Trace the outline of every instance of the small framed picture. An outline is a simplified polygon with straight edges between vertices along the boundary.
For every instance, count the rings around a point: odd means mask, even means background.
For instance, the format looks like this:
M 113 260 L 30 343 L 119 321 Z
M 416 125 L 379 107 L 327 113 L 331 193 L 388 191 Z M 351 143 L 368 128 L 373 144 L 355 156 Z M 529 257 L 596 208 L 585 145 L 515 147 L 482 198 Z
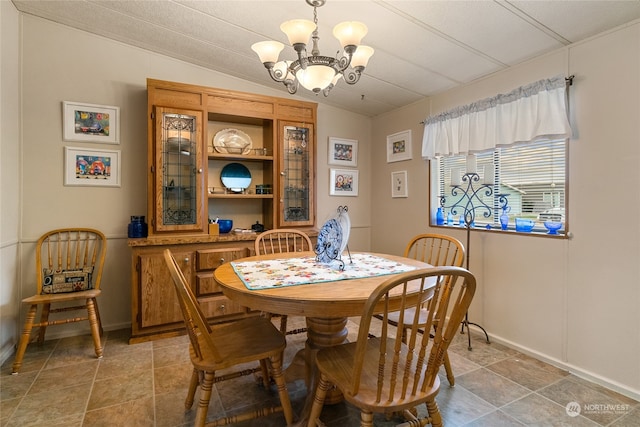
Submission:
M 411 130 L 407 130 L 387 136 L 387 161 L 388 163 L 412 159 L 412 151 Z
M 119 144 L 119 107 L 63 101 L 63 139 L 67 141 L 72 141 L 93 142 L 111 144 Z
M 334 169 L 330 169 L 330 195 L 335 196 L 358 196 L 358 170 Z
M 391 193 L 392 198 L 404 198 L 408 197 L 407 176 L 407 171 L 397 171 L 391 173 L 391 184 L 392 188 Z
M 354 167 L 357 166 L 358 144 L 357 140 L 346 139 L 330 137 L 329 139 L 328 152 L 328 164 L 333 165 L 350 166 Z
M 65 147 L 64 186 L 93 186 L 120 187 L 120 150 L 104 150 L 73 147 Z

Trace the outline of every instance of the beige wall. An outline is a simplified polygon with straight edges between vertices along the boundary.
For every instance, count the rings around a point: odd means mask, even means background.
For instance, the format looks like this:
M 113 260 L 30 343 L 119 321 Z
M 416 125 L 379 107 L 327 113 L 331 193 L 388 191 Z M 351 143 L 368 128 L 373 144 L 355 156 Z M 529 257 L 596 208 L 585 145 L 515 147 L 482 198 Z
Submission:
M 470 312 L 470 320 L 485 327 L 494 341 L 503 342 L 635 397 L 640 397 L 640 230 L 640 143 L 640 24 L 636 22 L 461 88 L 431 98 L 374 119 L 372 166 L 379 172 L 372 176 L 373 199 L 372 250 L 400 254 L 409 236 L 425 231 L 446 232 L 466 242 L 464 231 L 428 227 L 428 163 L 420 159 L 422 132 L 420 121 L 430 115 L 504 92 L 539 79 L 559 74 L 576 76 L 570 91 L 571 119 L 574 135 L 570 142 L 569 187 L 569 224 L 573 237 L 569 241 L 473 231 L 470 244 L 470 269 L 478 277 L 479 287 Z M 405 129 L 413 130 L 413 160 L 387 164 L 384 152 L 386 135 Z M 409 174 L 409 199 L 390 198 L 390 171 L 407 170 Z
M 636 23 L 453 91 L 416 103 L 372 120 L 324 105 L 319 105 L 318 132 L 318 217 L 321 222 L 340 204 L 348 204 L 352 219 L 351 249 L 401 253 L 409 236 L 428 229 L 428 166 L 420 157 L 423 118 L 557 73 L 577 75 L 571 93 L 572 123 L 576 136 L 571 142 L 569 219 L 573 240 L 560 240 L 474 232 L 471 241 L 471 270 L 479 277 L 479 290 L 471 311 L 471 319 L 486 327 L 492 338 L 548 360 L 640 399 L 640 304 L 639 229 L 640 199 L 639 144 L 640 26 Z M 90 225 L 101 229 L 109 236 L 106 281 L 110 286 L 102 298 L 101 309 L 107 329 L 127 326 L 130 322 L 129 250 L 126 244 L 126 226 L 130 215 L 145 213 L 145 79 L 149 77 L 282 96 L 283 93 L 26 15 L 18 15 L 9 2 L 2 2 L 1 150 L 2 160 L 2 237 L 2 360 L 17 338 L 19 299 L 33 291 L 33 243 L 42 232 L 63 225 Z M 120 106 L 122 115 L 121 145 L 108 147 L 122 150 L 122 188 L 63 187 L 62 182 L 63 146 L 93 147 L 97 145 L 62 142 L 60 103 L 65 100 Z M 359 140 L 360 195 L 356 198 L 328 197 L 327 141 L 330 135 Z M 408 129 L 413 132 L 413 160 L 386 164 L 386 135 Z M 403 169 L 409 172 L 409 199 L 391 199 L 390 172 Z M 7 33 L 19 32 L 19 39 L 7 47 Z M 22 57 L 20 72 L 6 65 Z M 606 183 L 601 176 L 611 176 L 615 185 Z M 18 182 L 14 189 L 5 190 L 7 183 Z M 450 232 L 464 241 L 464 232 Z M 612 221 L 618 211 L 622 220 Z M 70 327 L 61 333 L 75 333 Z
M 130 251 L 127 245 L 127 226 L 131 215 L 143 215 L 146 211 L 146 78 L 153 78 L 287 97 L 286 91 L 274 90 L 153 53 L 95 36 L 28 15 L 19 15 L 22 24 L 21 41 L 22 45 L 21 126 L 22 175 L 10 181 L 21 183 L 23 189 L 20 199 L 11 204 L 23 207 L 21 234 L 15 237 L 22 242 L 19 255 L 24 261 L 20 280 L 12 279 L 14 297 L 6 312 L 11 314 L 9 325 L 18 323 L 16 301 L 35 292 L 33 250 L 36 239 L 46 230 L 66 226 L 88 226 L 100 229 L 108 236 L 108 248 L 100 307 L 105 329 L 112 329 L 130 326 Z M 371 123 L 370 118 L 321 104 L 319 108 L 317 131 L 318 155 L 317 165 L 318 199 L 318 218 L 321 223 L 340 205 L 349 205 L 354 230 L 350 239 L 352 249 L 369 250 L 370 204 L 367 184 L 370 173 L 370 153 Z M 121 110 L 121 142 L 118 146 L 62 141 L 62 100 L 119 106 Z M 64 187 L 63 182 L 64 146 L 121 150 L 122 187 L 118 188 L 92 187 Z M 359 140 L 359 162 L 360 178 L 363 182 L 359 197 L 330 197 L 328 189 L 327 144 L 330 136 Z M 51 329 L 48 336 L 73 334 L 87 328 L 77 324 Z M 4 339 L 4 347 L 10 347 L 17 339 L 16 329 L 9 328 L 13 333 Z
M 20 216 L 19 143 L 19 57 L 17 40 L 19 32 L 17 11 L 11 2 L 3 1 L 0 4 L 0 93 L 0 360 L 11 354 L 13 341 L 19 329 L 15 322 L 19 309 L 19 295 L 17 286 L 19 262 L 18 255 Z

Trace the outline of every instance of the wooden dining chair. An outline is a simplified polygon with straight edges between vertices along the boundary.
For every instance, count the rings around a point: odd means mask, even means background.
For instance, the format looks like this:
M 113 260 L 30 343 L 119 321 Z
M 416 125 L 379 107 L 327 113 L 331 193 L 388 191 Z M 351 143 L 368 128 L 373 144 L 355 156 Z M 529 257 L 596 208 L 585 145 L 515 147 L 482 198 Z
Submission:
M 409 421 L 402 426 L 423 426 L 430 423 L 435 427 L 441 427 L 443 423 L 435 399 L 440 387 L 438 372 L 446 352 L 472 300 L 476 286 L 475 278 L 471 273 L 461 267 L 435 267 L 411 271 L 388 279 L 376 288 L 368 298 L 361 317 L 357 341 L 320 349 L 316 356 L 316 364 L 320 377 L 307 426 L 314 427 L 321 413 L 327 390 L 334 385 L 342 392 L 346 400 L 361 410 L 361 427 L 373 427 L 373 413 L 393 414 L 402 413 Z M 427 298 L 430 302 L 430 309 L 424 327 L 433 330 L 433 334 L 419 333 L 419 311 L 414 311 L 413 317 L 404 317 L 406 308 L 420 306 Z M 372 328 L 379 328 L 371 322 L 375 313 L 382 313 L 383 321 L 381 330 L 377 336 L 371 337 Z M 427 418 L 417 419 L 411 409 L 423 403 L 427 406 Z M 391 327 L 386 320 L 391 312 L 400 312 L 399 329 Z M 400 329 L 406 329 L 406 340 L 402 339 Z
M 200 385 L 201 393 L 196 412 L 195 425 L 212 427 L 226 425 L 256 418 L 283 410 L 287 426 L 293 423 L 293 412 L 282 369 L 282 358 L 286 343 L 285 337 L 265 318 L 256 316 L 211 327 L 208 323 L 206 317 L 202 311 L 193 292 L 169 249 L 164 249 L 164 258 L 171 274 L 190 341 L 189 353 L 194 367 L 185 404 L 187 411 L 193 404 L 196 390 Z M 251 374 L 262 369 L 262 376 L 265 383 L 265 389 L 269 387 L 268 379 L 270 373 L 277 386 L 281 406 L 265 408 L 231 416 L 221 417 L 214 421 L 206 423 L 213 384 Z M 217 371 L 254 361 L 260 361 L 260 368 L 250 369 L 240 368 L 222 375 L 216 375 Z
M 94 344 L 96 357 L 101 358 L 103 354 L 101 342 L 102 327 L 96 298 L 101 294 L 101 282 L 106 252 L 106 238 L 102 232 L 89 228 L 64 228 L 50 231 L 41 236 L 36 243 L 36 294 L 23 299 L 22 303 L 29 306 L 12 368 L 12 374 L 18 374 L 22 366 L 22 361 L 28 345 L 32 339 L 32 330 L 36 327 L 38 343 L 43 343 L 47 327 L 75 322 L 88 321 Z M 37 312 L 40 306 L 40 322 L 35 322 Z M 85 311 L 87 315 L 79 315 L 79 311 Z M 50 320 L 50 314 L 55 314 L 55 319 Z M 61 317 L 62 312 L 67 316 Z
M 256 255 L 260 255 L 295 252 L 304 252 L 313 250 L 313 245 L 308 235 L 300 230 L 294 229 L 275 229 L 268 230 L 258 235 L 255 241 L 255 251 Z M 269 313 L 268 318 L 276 315 L 280 317 L 280 329 L 283 334 L 288 335 L 305 333 L 308 328 L 299 328 L 287 331 L 287 322 L 288 318 L 286 315 Z
M 404 256 L 424 262 L 434 266 L 451 266 L 462 267 L 464 263 L 465 253 L 464 245 L 457 239 L 447 235 L 430 233 L 415 235 L 407 245 L 404 252 Z M 443 363 L 448 381 L 451 387 L 455 385 L 455 379 L 449 358 L 448 353 L 445 353 Z M 428 316 L 428 310 L 429 304 L 427 303 L 419 308 L 419 324 L 424 325 Z M 389 313 L 388 322 L 397 327 L 400 313 Z M 404 315 L 405 318 L 413 317 L 415 308 L 410 308 Z M 419 329 L 420 332 L 425 329 Z

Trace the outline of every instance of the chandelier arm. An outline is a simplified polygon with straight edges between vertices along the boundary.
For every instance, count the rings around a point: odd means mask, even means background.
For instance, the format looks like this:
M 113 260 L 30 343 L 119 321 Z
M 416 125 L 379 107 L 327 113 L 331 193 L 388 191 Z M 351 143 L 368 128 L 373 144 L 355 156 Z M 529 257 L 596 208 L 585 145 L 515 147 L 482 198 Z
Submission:
M 335 62 L 334 67 L 338 73 L 343 73 L 350 65 L 352 58 L 352 54 L 348 53 L 347 52 L 347 56 L 343 56 L 338 59 L 337 57 Z
M 347 84 L 352 85 L 356 84 L 359 80 L 361 76 L 361 72 L 357 69 L 353 70 L 348 69 L 350 70 L 345 70 L 343 73 L 344 79 Z

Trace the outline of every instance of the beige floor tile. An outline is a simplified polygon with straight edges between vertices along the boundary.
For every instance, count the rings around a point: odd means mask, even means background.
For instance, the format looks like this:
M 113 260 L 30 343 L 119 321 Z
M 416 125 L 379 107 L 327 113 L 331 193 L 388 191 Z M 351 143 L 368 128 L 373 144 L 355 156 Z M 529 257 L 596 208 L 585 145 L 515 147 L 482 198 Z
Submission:
M 193 426 L 199 390 L 196 395 L 194 407 L 187 410 L 184 405 L 192 369 L 188 354 L 188 338 L 183 336 L 129 345 L 130 330 L 104 332 L 104 357 L 96 360 L 90 335 L 48 341 L 42 346 L 30 345 L 25 356 L 23 369 L 19 375 L 10 375 L 12 359 L 4 362 L 0 374 L 0 426 L 127 427 L 166 427 Z M 634 427 L 640 425 L 640 403 L 496 343 L 486 344 L 482 335 L 472 330 L 472 351 L 467 350 L 467 335 L 457 334 L 449 352 L 457 386 L 450 387 L 444 375 L 444 368 L 440 370 L 441 388 L 437 401 L 447 427 L 492 427 L 530 425 L 545 426 L 589 426 Z M 210 420 L 245 410 L 280 403 L 274 386 L 265 391 L 253 375 L 240 378 L 217 384 L 213 391 L 208 413 Z M 325 407 L 321 418 L 327 427 L 358 427 L 360 411 L 345 402 Z M 565 407 L 569 398 L 584 403 L 619 405 L 617 414 L 595 413 L 569 417 Z M 306 334 L 287 335 L 288 346 L 284 354 L 285 368 L 305 348 Z M 308 392 L 302 379 L 287 383 L 295 413 L 301 412 Z M 278 427 L 284 425 L 283 414 L 277 413 L 264 418 L 233 424 L 229 427 Z M 356 340 L 359 318 L 350 318 L 347 324 L 349 340 Z M 380 415 L 375 417 L 375 427 L 394 427 L 401 419 L 387 420 Z M 305 326 L 304 318 L 289 318 L 289 329 Z M 425 414 L 424 406 L 419 406 L 419 414 Z

